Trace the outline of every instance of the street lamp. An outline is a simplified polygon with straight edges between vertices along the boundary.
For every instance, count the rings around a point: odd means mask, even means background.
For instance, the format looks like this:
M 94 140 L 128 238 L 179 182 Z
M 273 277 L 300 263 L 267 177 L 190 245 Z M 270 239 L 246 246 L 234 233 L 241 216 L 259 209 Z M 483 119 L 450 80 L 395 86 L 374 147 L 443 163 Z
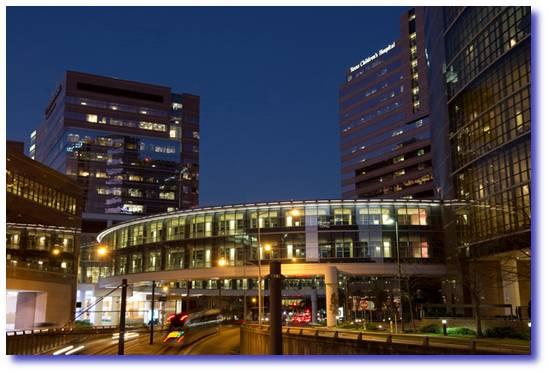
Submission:
M 398 333 L 398 317 L 401 317 L 401 329 L 403 329 L 402 324 L 403 323 L 402 316 L 402 302 L 401 279 L 401 271 L 399 247 L 398 223 L 398 219 L 393 220 L 392 218 L 389 218 L 384 222 L 390 225 L 394 224 L 395 226 L 396 253 L 397 259 L 397 275 L 399 294 L 400 299 L 399 302 L 399 311 L 398 309 L 399 315 L 395 319 L 395 328 Z
M 227 263 L 226 259 L 224 258 L 226 257 L 221 257 L 218 261 L 218 265 L 222 267 L 226 265 Z
M 258 288 L 258 293 L 259 305 L 258 303 L 259 310 L 258 314 L 259 318 L 259 325 L 262 325 L 263 317 L 264 309 L 263 311 L 264 304 L 262 284 L 261 266 L 262 262 L 262 258 L 263 246 L 261 245 L 259 233 L 259 219 L 258 222 L 258 245 L 259 249 L 258 270 L 258 275 L 259 279 Z M 270 253 L 272 250 L 272 246 L 268 242 L 265 246 L 265 251 Z
M 447 333 L 447 321 L 448 320 L 444 319 L 442 320 L 441 320 L 443 327 L 443 335 L 445 336 L 449 335 Z
M 61 251 L 59 248 L 55 247 L 54 247 L 52 251 L 52 253 L 55 257 L 56 256 L 60 255 Z
M 107 247 L 103 245 L 102 245 L 97 248 L 97 254 L 101 257 L 105 257 L 103 256 L 107 255 L 108 251 Z

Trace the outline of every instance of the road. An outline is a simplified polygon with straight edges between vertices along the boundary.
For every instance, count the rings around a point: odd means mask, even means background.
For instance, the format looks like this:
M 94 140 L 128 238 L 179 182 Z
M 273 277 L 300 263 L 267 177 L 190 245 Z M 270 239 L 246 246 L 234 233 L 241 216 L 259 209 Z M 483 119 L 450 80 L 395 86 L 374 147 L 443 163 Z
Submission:
M 212 334 L 194 342 L 188 346 L 180 347 L 169 346 L 162 343 L 163 332 L 156 332 L 153 345 L 149 344 L 150 335 L 147 333 L 133 333 L 125 342 L 125 355 L 191 355 L 214 354 L 218 355 L 227 354 L 239 354 L 240 344 L 240 330 L 239 326 L 229 326 L 222 326 L 218 333 Z M 117 355 L 118 351 L 118 339 L 113 336 L 106 337 L 72 344 L 73 348 L 61 353 L 63 356 L 66 352 L 75 351 L 70 353 L 72 355 Z M 70 346 L 61 346 L 47 353 L 49 355 L 67 348 Z
M 191 355 L 210 355 L 214 354 L 218 355 L 223 354 L 239 354 L 240 346 L 240 328 L 236 326 L 226 327 L 221 330 L 219 334 L 214 335 L 195 342 L 185 349 L 184 354 Z

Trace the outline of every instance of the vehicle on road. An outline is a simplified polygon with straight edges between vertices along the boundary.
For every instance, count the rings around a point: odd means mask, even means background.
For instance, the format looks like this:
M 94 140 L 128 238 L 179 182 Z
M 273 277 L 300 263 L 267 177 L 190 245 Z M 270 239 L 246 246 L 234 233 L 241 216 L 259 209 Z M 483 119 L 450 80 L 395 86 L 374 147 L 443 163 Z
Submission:
M 207 310 L 189 313 L 182 313 L 169 315 L 167 319 L 168 331 L 163 340 L 164 344 L 179 346 L 187 345 L 195 341 L 208 335 L 217 333 L 223 320 L 223 317 L 220 310 L 216 309 Z

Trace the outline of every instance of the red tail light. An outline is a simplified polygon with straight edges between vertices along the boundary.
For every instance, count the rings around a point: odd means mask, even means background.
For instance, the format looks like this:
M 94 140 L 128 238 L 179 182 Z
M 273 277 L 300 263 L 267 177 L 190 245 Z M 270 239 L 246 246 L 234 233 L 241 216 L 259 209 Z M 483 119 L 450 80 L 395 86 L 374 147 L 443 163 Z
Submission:
M 189 316 L 187 315 L 183 315 L 182 317 L 181 315 L 180 321 L 182 322 Z
M 171 314 L 173 315 L 168 316 L 167 321 L 171 321 L 175 318 L 175 314 Z

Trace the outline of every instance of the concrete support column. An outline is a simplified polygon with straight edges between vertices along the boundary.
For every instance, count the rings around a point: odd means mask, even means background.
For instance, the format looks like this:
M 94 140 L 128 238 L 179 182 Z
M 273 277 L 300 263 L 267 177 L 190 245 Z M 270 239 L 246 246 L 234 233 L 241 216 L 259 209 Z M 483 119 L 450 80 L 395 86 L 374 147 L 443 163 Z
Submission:
M 337 323 L 337 314 L 339 302 L 338 299 L 338 283 L 337 268 L 334 266 L 330 266 L 326 268 L 325 277 L 325 283 L 326 305 L 326 319 L 328 327 L 335 327 Z
M 119 309 L 120 311 L 120 296 L 112 296 L 111 317 L 111 325 L 117 325 L 119 324 L 120 314 Z
M 36 296 L 36 292 L 19 292 L 17 295 L 15 325 L 15 329 L 32 329 L 34 326 L 35 318 Z
M 517 261 L 514 259 L 506 259 L 500 263 L 501 267 L 501 271 L 504 303 L 512 305 L 512 312 L 513 313 L 509 314 L 509 310 L 506 310 L 506 315 L 510 316 L 510 315 L 514 314 L 516 307 L 520 305 L 520 294 L 518 276 Z
M 316 288 L 313 288 L 310 295 L 311 299 L 311 315 L 312 317 L 311 322 L 314 324 L 318 323 L 317 322 L 318 302 L 318 296 Z
M 103 302 L 104 301 L 99 301 L 92 309 L 93 310 L 92 315 L 92 324 L 98 326 L 102 325 Z M 97 301 L 99 297 L 98 297 L 93 300 Z

